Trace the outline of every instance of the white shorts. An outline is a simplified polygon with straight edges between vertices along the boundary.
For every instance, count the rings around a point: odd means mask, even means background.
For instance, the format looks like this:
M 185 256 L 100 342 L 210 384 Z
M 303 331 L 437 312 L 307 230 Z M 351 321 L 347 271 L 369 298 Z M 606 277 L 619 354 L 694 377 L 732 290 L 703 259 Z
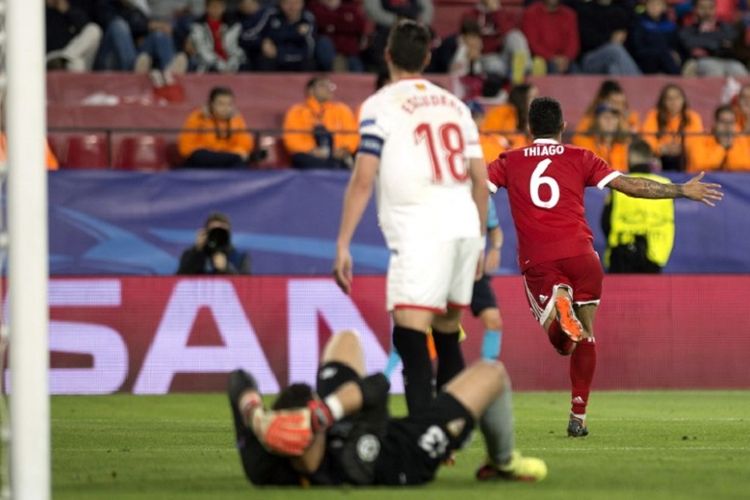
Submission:
M 484 244 L 484 238 L 475 237 L 440 241 L 421 240 L 392 245 L 387 277 L 387 307 L 389 311 L 401 308 L 411 308 L 431 310 L 436 313 L 444 313 L 447 307 L 465 307 L 470 304 L 478 259 Z

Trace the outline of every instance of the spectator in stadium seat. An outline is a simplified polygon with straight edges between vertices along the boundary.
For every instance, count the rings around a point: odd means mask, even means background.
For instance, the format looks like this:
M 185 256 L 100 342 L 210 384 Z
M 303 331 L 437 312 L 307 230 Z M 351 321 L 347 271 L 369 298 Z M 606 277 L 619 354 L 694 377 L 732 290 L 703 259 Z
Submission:
M 226 13 L 226 0 L 206 0 L 206 13 L 192 25 L 186 46 L 190 59 L 190 66 L 192 70 L 199 72 L 233 73 L 238 71 L 245 60 L 245 54 L 239 46 L 240 25 L 232 22 L 231 17 Z
M 266 71 L 313 71 L 317 69 L 327 71 L 332 69 L 335 52 L 332 41 L 328 38 L 316 39 L 317 29 L 315 19 L 311 12 L 304 8 L 304 0 L 279 0 L 278 7 L 272 8 L 268 18 L 262 29 L 260 46 L 261 56 L 259 69 Z
M 189 167 L 221 168 L 226 167 L 241 167 L 247 164 L 254 149 L 254 139 L 247 129 L 244 118 L 234 109 L 234 95 L 230 88 L 215 87 L 211 90 L 207 105 L 193 111 L 186 120 L 178 140 L 179 153 L 185 159 L 184 166 Z
M 98 5 L 99 21 L 105 32 L 95 62 L 95 69 L 104 70 L 133 71 L 146 74 L 153 66 L 176 73 L 185 72 L 186 60 L 182 57 L 175 59 L 175 49 L 171 34 L 171 24 L 149 19 L 149 8 L 145 1 L 125 0 L 102 0 Z
M 716 170 L 733 171 L 750 171 L 750 136 L 744 135 L 738 135 L 736 120 L 732 107 L 728 105 L 717 107 L 714 114 L 714 123 L 711 135 L 705 135 L 689 138 L 686 142 L 687 171 L 696 172 Z
M 263 69 L 263 31 L 271 15 L 271 9 L 265 7 L 257 0 L 242 0 L 239 5 L 237 15 L 237 21 L 240 27 L 239 39 L 238 43 L 245 55 L 245 62 L 241 69 L 244 71 L 255 71 Z
M 510 78 L 513 83 L 522 83 L 526 75 L 531 69 L 531 57 L 527 39 L 517 25 L 517 21 L 514 15 L 501 7 L 500 0 L 481 0 L 477 5 L 463 14 L 462 21 L 469 19 L 474 20 L 478 23 L 481 32 L 483 43 L 483 50 L 482 63 L 488 72 L 501 75 Z
M 507 103 L 489 108 L 484 121 L 480 128 L 482 133 L 501 133 L 510 143 L 509 148 L 517 148 L 526 146 L 531 143 L 528 131 L 528 111 L 531 101 L 538 96 L 538 88 L 531 84 L 521 84 L 513 87 L 509 93 Z
M 667 5 L 665 0 L 647 0 L 645 4 L 645 11 L 637 17 L 632 29 L 629 39 L 629 46 L 634 58 L 643 72 L 647 74 L 659 73 L 674 74 L 680 74 L 681 65 L 680 47 L 677 24 L 670 19 L 667 13 Z
M 691 109 L 684 91 L 681 87 L 675 84 L 668 84 L 662 88 L 659 95 L 656 108 L 648 112 L 642 126 L 641 133 L 645 141 L 649 143 L 652 149 L 660 158 L 664 170 L 684 170 L 684 147 L 686 139 L 686 134 L 694 135 L 703 133 L 703 127 L 702 120 L 699 114 Z
M 560 0 L 543 0 L 530 4 L 524 11 L 522 21 L 522 30 L 528 41 L 532 55 L 544 61 L 547 73 L 556 74 L 568 73 L 571 69 L 571 65 L 579 55 L 580 45 L 577 16 L 574 10 L 564 5 L 560 5 Z
M 328 37 L 332 41 L 336 55 L 333 65 L 334 70 L 339 71 L 362 72 L 364 68 L 360 55 L 365 42 L 364 36 L 366 20 L 359 5 L 351 0 L 314 0 L 309 5 L 310 10 L 314 16 L 318 27 L 319 37 Z
M 692 60 L 687 63 L 682 73 L 689 75 L 694 73 L 700 76 L 733 76 L 742 77 L 748 74 L 747 68 L 740 61 L 736 60 L 733 47 L 738 35 L 736 28 L 729 24 L 716 20 L 716 0 L 696 0 L 695 7 L 695 21 L 692 25 L 682 28 L 679 34 L 680 39 L 685 51 Z
M 487 64 L 488 59 L 483 56 L 482 52 L 483 42 L 479 26 L 475 20 L 467 19 L 462 22 L 460 35 L 447 38 L 435 52 L 436 61 L 434 68 L 439 71 L 444 65 L 454 80 L 454 92 L 461 100 L 473 99 L 481 95 L 484 82 L 494 75 L 500 79 L 500 75 L 495 75 L 491 64 Z
M 72 72 L 82 72 L 91 70 L 102 35 L 101 28 L 89 19 L 86 12 L 70 4 L 68 0 L 47 0 L 45 14 L 46 50 L 47 69 L 65 69 Z
M 239 251 L 231 243 L 231 223 L 228 216 L 218 211 L 209 215 L 203 226 L 198 232 L 195 245 L 187 249 L 182 253 L 177 273 L 178 275 L 227 274 L 250 274 L 250 259 L 247 253 Z
M 603 231 L 607 239 L 607 245 L 604 256 L 604 263 L 609 273 L 659 273 L 668 262 L 673 246 L 675 232 L 674 217 L 674 199 L 644 199 L 631 197 L 612 189 L 606 201 L 601 220 Z M 628 176 L 643 178 L 665 184 L 671 184 L 670 179 L 651 173 L 659 164 L 647 142 L 637 139 L 628 148 Z
M 622 128 L 634 133 L 638 131 L 640 127 L 638 113 L 630 110 L 627 97 L 621 85 L 616 80 L 604 80 L 601 84 L 596 95 L 586 110 L 575 129 L 576 133 L 583 133 L 590 129 L 595 119 L 595 112 L 598 107 L 603 104 L 619 111 Z
M 629 138 L 628 130 L 623 128 L 619 110 L 601 103 L 595 112 L 595 119 L 584 133 L 578 133 L 573 137 L 572 144 L 590 150 L 603 159 L 614 169 L 623 172 L 627 171 L 627 154 Z
M 364 0 L 363 4 L 366 15 L 376 26 L 366 53 L 367 61 L 378 72 L 386 69 L 383 55 L 391 27 L 400 19 L 408 19 L 415 20 L 426 26 L 430 26 L 434 16 L 434 9 L 433 0 Z
M 623 0 L 595 0 L 589 1 L 575 0 L 572 4 L 577 13 L 581 48 L 580 64 L 582 72 L 593 74 L 628 75 L 641 75 L 640 70 L 635 62 L 626 49 L 625 44 L 627 37 L 627 31 L 631 23 L 631 15 Z
M 358 143 L 357 122 L 351 109 L 344 103 L 333 101 L 335 86 L 326 76 L 318 76 L 309 80 L 306 86 L 306 100 L 291 107 L 287 112 L 283 124 L 284 134 L 283 138 L 286 149 L 291 156 L 293 166 L 300 169 L 323 168 L 350 168 Z

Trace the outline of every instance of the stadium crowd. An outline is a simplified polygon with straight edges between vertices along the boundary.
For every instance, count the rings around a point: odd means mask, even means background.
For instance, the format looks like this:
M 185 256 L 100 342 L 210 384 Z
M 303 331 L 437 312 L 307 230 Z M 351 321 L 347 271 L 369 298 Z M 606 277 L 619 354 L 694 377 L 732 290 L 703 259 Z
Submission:
M 689 2 L 602 0 L 542 0 L 505 6 L 498 0 L 480 0 L 474 5 L 467 1 L 464 12 L 454 19 L 456 34 L 440 36 L 433 30 L 432 56 L 428 72 L 450 74 L 451 91 L 469 103 L 482 133 L 482 143 L 488 162 L 502 151 L 529 143 L 526 116 L 529 102 L 539 93 L 529 77 L 550 74 L 597 74 L 613 76 L 649 74 L 723 76 L 733 81 L 734 91 L 717 99 L 712 123 L 705 125 L 678 82 L 654 91 L 654 106 L 641 115 L 629 107 L 626 93 L 614 78 L 604 81 L 580 122 L 569 125 L 567 139 L 600 155 L 618 170 L 626 170 L 627 147 L 640 135 L 656 153 L 665 171 L 750 170 L 750 91 L 750 85 L 742 86 L 732 79 L 746 75 L 750 54 L 750 12 L 744 2 L 721 0 L 696 0 Z M 376 89 L 384 84 L 382 52 L 388 29 L 398 19 L 411 17 L 429 26 L 440 14 L 431 0 L 308 0 L 46 0 L 48 70 L 89 71 L 132 71 L 150 76 L 169 101 L 185 99 L 174 76 L 188 72 L 224 74 L 267 71 L 328 72 L 373 72 L 379 75 Z M 212 104 L 195 110 L 183 123 L 175 165 L 222 168 L 261 164 L 269 154 L 296 168 L 350 168 L 357 143 L 357 110 L 335 99 L 335 85 L 324 75 L 310 79 L 301 102 L 288 109 L 278 128 L 284 130 L 278 153 L 253 135 L 253 116 L 245 118 L 230 104 L 223 117 L 209 113 Z
M 396 19 L 409 18 L 430 26 L 437 13 L 431 0 L 294 0 L 47 0 L 47 57 L 49 69 L 134 71 L 143 74 L 154 68 L 169 72 L 308 71 L 376 71 L 383 68 L 382 52 L 387 32 Z M 750 58 L 750 15 L 746 2 L 727 0 L 697 0 L 679 3 L 665 0 L 542 0 L 504 7 L 499 0 L 480 0 L 472 7 L 469 2 L 448 37 L 434 36 L 431 72 L 450 72 L 462 78 L 500 76 L 520 83 L 526 74 L 571 73 L 633 75 L 657 73 L 708 76 L 745 76 Z

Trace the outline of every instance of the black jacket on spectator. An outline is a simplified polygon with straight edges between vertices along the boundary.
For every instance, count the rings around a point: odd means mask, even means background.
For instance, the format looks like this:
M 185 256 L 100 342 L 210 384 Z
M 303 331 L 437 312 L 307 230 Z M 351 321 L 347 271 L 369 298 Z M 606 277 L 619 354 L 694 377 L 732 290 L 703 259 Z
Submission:
M 610 42 L 612 34 L 616 31 L 622 30 L 627 31 L 631 23 L 630 11 L 623 5 L 616 0 L 608 5 L 602 5 L 595 1 L 578 1 L 571 4 L 577 14 L 580 37 L 581 55 L 598 48 Z
M 130 5 L 127 1 L 121 0 L 98 0 L 95 7 L 97 12 L 96 21 L 104 30 L 114 18 L 119 17 L 126 21 L 131 31 L 132 36 L 136 40 L 147 35 L 149 31 L 149 20 L 147 15 L 137 8 Z
M 272 9 L 262 8 L 252 15 L 241 15 L 237 17 L 241 27 L 238 44 L 242 48 L 246 55 L 247 67 L 242 69 L 256 69 L 260 67 L 260 61 L 262 57 L 261 49 L 264 31 L 272 13 Z
M 693 50 L 697 49 L 701 49 L 706 51 L 710 57 L 726 58 L 733 58 L 733 44 L 737 36 L 737 30 L 731 25 L 717 21 L 716 25 L 716 29 L 712 31 L 700 32 L 698 23 L 682 28 L 679 34 L 679 38 L 686 52 L 691 55 Z
M 277 51 L 274 69 L 284 71 L 298 71 L 313 70 L 315 66 L 315 40 L 316 26 L 314 17 L 308 10 L 304 10 L 299 21 L 290 24 L 282 11 L 277 8 L 273 8 L 263 29 L 261 39 L 268 38 L 275 44 Z
M 413 20 L 417 20 L 421 12 L 421 7 L 417 0 L 381 0 L 381 4 L 383 9 L 394 14 L 398 17 L 411 19 Z
M 83 11 L 91 22 L 100 23 L 99 14 L 110 0 L 69 0 L 69 3 L 72 8 Z
M 681 66 L 673 59 L 672 52 L 680 54 L 681 50 L 677 25 L 664 14 L 659 20 L 655 20 L 644 14 L 636 18 L 628 39 L 628 46 L 633 57 L 644 73 L 659 73 L 678 74 Z
M 453 35 L 443 39 L 440 45 L 433 50 L 427 72 L 440 73 L 449 73 L 451 62 L 452 62 L 459 45 L 458 40 L 460 35 Z
M 83 28 L 89 21 L 89 19 L 85 12 L 72 6 L 67 12 L 63 13 L 56 9 L 47 7 L 45 12 L 46 30 L 46 52 L 49 52 L 62 49 L 76 36 L 80 33 Z
M 215 270 L 211 255 L 206 251 L 193 246 L 182 253 L 177 274 L 182 275 L 221 274 L 250 274 L 250 259 L 247 253 L 238 251 L 234 247 L 230 247 L 226 252 L 227 260 L 227 269 L 223 271 Z

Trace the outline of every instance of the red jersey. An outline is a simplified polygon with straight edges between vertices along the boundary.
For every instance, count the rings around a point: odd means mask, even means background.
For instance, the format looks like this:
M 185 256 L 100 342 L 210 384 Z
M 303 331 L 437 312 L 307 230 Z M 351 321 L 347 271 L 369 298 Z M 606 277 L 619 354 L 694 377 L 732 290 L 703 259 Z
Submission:
M 518 237 L 519 265 L 523 271 L 537 264 L 593 252 L 593 235 L 586 221 L 584 211 L 584 189 L 588 186 L 597 186 L 600 190 L 620 174 L 589 150 L 562 144 L 550 139 L 536 139 L 530 146 L 505 152 L 489 165 L 489 181 L 497 187 L 505 187 L 508 191 L 512 215 Z

